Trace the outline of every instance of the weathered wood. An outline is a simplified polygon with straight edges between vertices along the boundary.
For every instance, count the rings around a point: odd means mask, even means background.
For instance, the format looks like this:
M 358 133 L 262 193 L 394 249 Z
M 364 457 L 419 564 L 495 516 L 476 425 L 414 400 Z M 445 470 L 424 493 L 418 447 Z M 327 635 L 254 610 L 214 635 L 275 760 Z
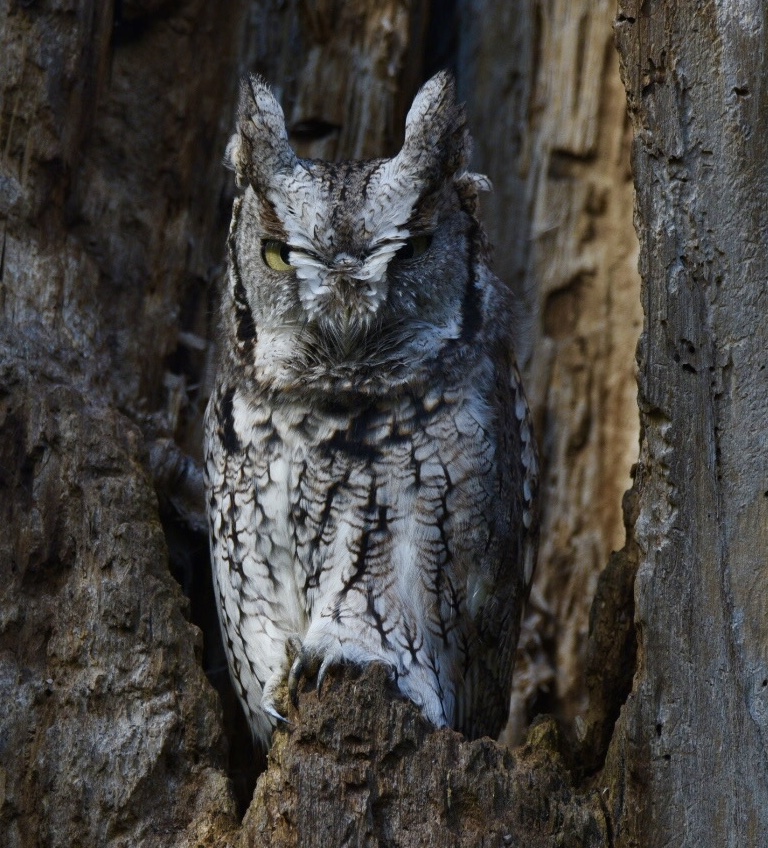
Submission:
M 245 6 L 232 4 L 230 17 L 222 19 L 213 5 L 192 0 L 182 3 L 121 3 L 123 17 L 113 20 L 112 3 L 0 3 L 0 511 L 4 527 L 0 549 L 0 841 L 7 846 L 185 845 L 233 825 L 235 811 L 226 776 L 220 706 L 201 669 L 201 635 L 183 617 L 189 606 L 171 577 L 141 430 L 119 409 L 154 412 L 162 430 L 171 416 L 163 388 L 169 355 L 186 349 L 178 342 L 179 324 L 203 296 L 226 229 L 216 231 L 217 197 L 226 182 L 218 161 L 225 142 L 221 115 L 230 113 L 236 84 L 231 46 Z
M 616 846 L 755 846 L 764 844 L 768 826 L 768 617 L 768 455 L 767 442 L 768 261 L 765 248 L 768 219 L 768 99 L 763 58 L 767 49 L 766 4 L 635 2 L 620 2 L 616 31 L 634 131 L 633 158 L 645 321 L 639 352 L 642 442 L 638 484 L 639 514 L 634 533 L 642 555 L 636 588 L 639 659 L 633 694 L 624 707 L 604 779 L 615 820 Z
M 245 55 L 248 68 L 264 75 L 283 105 L 291 144 L 301 157 L 333 160 L 394 155 L 402 143 L 405 114 L 422 79 L 423 35 L 429 4 L 415 0 L 367 0 L 351 3 L 339 0 L 305 3 L 295 2 L 286 4 L 251 3 L 252 24 L 247 32 Z M 268 33 L 279 34 L 278 38 L 264 37 Z
M 275 848 L 390 845 L 447 848 L 521 845 L 537 848 L 607 846 L 609 827 L 597 792 L 576 793 L 560 753 L 558 732 L 551 718 L 532 728 L 527 744 L 513 754 L 486 738 L 469 743 L 452 730 L 435 730 L 421 716 L 417 708 L 394 693 L 384 668 L 372 667 L 361 674 L 347 668 L 325 682 L 321 700 L 313 690 L 301 694 L 299 714 L 288 715 L 294 724 L 277 732 L 268 770 L 259 781 L 254 799 L 233 846 Z
M 225 182 L 220 163 L 224 134 L 237 83 L 231 45 L 244 11 L 243 4 L 233 5 L 225 23 L 203 0 L 186 0 L 170 15 L 164 4 L 119 4 L 125 15 L 113 21 L 111 4 L 87 2 L 73 15 L 60 3 L 45 11 L 32 4 L 6 3 L 0 18 L 2 37 L 0 148 L 3 152 L 2 212 L 4 219 L 2 315 L 11 324 L 41 323 L 80 352 L 85 371 L 92 367 L 104 391 L 117 393 L 121 402 L 157 409 L 163 396 L 164 358 L 177 350 L 180 310 L 202 296 L 225 229 L 216 229 L 216 200 Z M 206 73 L 198 72 L 204 57 Z
M 0 826 L 3 846 L 145 846 L 193 844 L 200 834 L 224 832 L 234 824 L 234 808 L 226 776 L 220 709 L 200 666 L 201 634 L 183 618 L 187 603 L 170 573 L 152 485 L 142 465 L 142 434 L 135 425 L 72 381 L 78 355 L 29 333 L 0 339 L 0 519 L 7 530 L 0 535 L 0 727 Z

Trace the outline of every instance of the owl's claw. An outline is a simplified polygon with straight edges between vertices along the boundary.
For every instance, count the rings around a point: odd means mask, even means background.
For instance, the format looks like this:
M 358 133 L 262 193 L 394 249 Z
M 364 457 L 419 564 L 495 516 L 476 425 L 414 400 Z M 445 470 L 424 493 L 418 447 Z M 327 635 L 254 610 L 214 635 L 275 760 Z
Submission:
M 273 675 L 271 679 L 267 681 L 262 696 L 261 707 L 264 712 L 281 723 L 290 724 L 287 718 L 282 714 L 281 710 L 285 710 L 285 703 L 283 698 L 280 698 L 280 681 L 279 677 Z
M 316 674 L 319 662 L 318 658 L 305 650 L 301 650 L 296 656 L 290 670 L 288 677 L 288 692 L 293 706 L 298 710 L 298 689 L 302 678 L 310 679 Z
M 298 709 L 298 689 L 299 683 L 306 669 L 307 665 L 306 660 L 300 651 L 297 655 L 291 667 L 288 677 L 288 690 L 290 698 L 294 708 Z
M 323 684 L 330 668 L 333 663 L 333 657 L 330 655 L 326 655 L 320 666 L 317 676 L 316 688 L 318 699 L 321 698 Z
M 266 703 L 262 700 L 262 709 L 268 714 L 279 721 L 288 725 L 291 725 L 291 722 L 285 717 L 278 712 L 270 703 Z
M 315 654 L 302 648 L 297 654 L 291 666 L 288 677 L 288 692 L 293 706 L 298 710 L 298 691 L 302 678 L 310 679 L 316 675 L 316 691 L 320 699 L 322 687 L 328 672 L 331 667 L 339 662 L 339 658 L 332 653 L 326 653 L 322 660 Z

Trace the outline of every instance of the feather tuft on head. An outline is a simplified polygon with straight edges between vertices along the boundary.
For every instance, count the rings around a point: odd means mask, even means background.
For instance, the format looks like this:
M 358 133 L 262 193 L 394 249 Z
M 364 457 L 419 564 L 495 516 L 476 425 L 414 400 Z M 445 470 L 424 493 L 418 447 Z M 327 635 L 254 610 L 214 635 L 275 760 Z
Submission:
M 436 182 L 465 171 L 471 154 L 471 139 L 468 131 L 464 106 L 456 102 L 456 88 L 452 75 L 447 71 L 441 71 L 424 84 L 417 94 L 406 118 L 405 141 L 397 158 L 410 164 L 415 172 L 414 176 L 428 182 Z
M 235 170 L 238 184 L 242 186 L 249 183 L 263 187 L 269 184 L 274 174 L 291 171 L 298 159 L 289 144 L 283 111 L 265 81 L 251 73 L 241 84 L 238 107 L 237 130 L 228 143 L 225 160 Z

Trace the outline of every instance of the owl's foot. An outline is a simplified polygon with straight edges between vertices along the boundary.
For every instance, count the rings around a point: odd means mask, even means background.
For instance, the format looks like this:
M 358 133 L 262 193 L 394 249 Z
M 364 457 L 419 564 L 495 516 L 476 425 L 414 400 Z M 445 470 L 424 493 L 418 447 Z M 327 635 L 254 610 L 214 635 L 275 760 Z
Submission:
M 294 635 L 287 638 L 285 645 L 285 664 L 282 671 L 275 672 L 267 681 L 262 694 L 261 707 L 271 717 L 283 723 L 290 725 L 290 721 L 284 715 L 289 709 L 288 698 L 296 705 L 296 696 L 291 687 L 291 676 L 294 666 L 304 652 L 299 636 Z M 286 681 L 285 668 L 291 668 L 291 672 Z
M 288 691 L 293 707 L 298 708 L 299 688 L 303 680 L 310 681 L 316 677 L 315 687 L 318 697 L 321 697 L 323 685 L 330 669 L 344 665 L 363 667 L 372 662 L 379 662 L 388 668 L 392 682 L 397 683 L 397 671 L 395 666 L 385 658 L 368 650 L 363 646 L 346 641 L 344 649 L 340 640 L 326 640 L 324 645 L 313 645 L 305 643 L 296 654 L 288 676 Z
M 288 691 L 294 707 L 298 709 L 298 692 L 301 679 L 310 680 L 316 677 L 316 689 L 319 698 L 321 694 L 323 683 L 330 668 L 335 665 L 339 665 L 346 661 L 341 652 L 327 652 L 321 657 L 319 653 L 312 649 L 302 648 L 295 657 L 288 676 Z

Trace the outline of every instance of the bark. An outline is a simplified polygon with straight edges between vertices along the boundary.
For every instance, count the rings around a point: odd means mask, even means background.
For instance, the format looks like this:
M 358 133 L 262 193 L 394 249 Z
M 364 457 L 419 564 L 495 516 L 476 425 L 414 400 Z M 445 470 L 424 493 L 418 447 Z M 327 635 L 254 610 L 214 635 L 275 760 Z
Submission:
M 238 26 L 238 14 L 223 22 L 209 3 L 123 3 L 114 20 L 110 3 L 4 3 L 0 3 L 0 166 L 2 348 L 0 352 L 0 508 L 6 531 L 0 540 L 0 723 L 0 827 L 4 845 L 187 845 L 234 822 L 234 807 L 227 781 L 220 706 L 201 669 L 201 634 L 184 619 L 189 606 L 171 577 L 155 494 L 146 468 L 147 446 L 137 423 L 153 412 L 156 430 L 171 428 L 185 379 L 183 370 L 167 379 L 169 359 L 202 358 L 189 316 L 206 293 L 207 279 L 225 231 L 216 228 L 217 200 L 225 184 L 218 162 L 234 94 L 236 72 L 229 48 Z M 195 72 L 203 58 L 207 75 Z
M 645 321 L 639 352 L 642 443 L 637 485 L 639 514 L 634 532 L 641 554 L 635 593 L 640 656 L 633 690 L 617 727 L 603 784 L 609 788 L 618 846 L 762 845 L 768 821 L 768 765 L 766 758 L 768 639 L 765 611 L 768 598 L 768 454 L 765 437 L 768 403 L 765 357 L 768 346 L 768 262 L 764 248 L 768 222 L 768 99 L 762 59 L 767 41 L 765 4 L 621 2 L 616 30 L 634 132 L 633 157 Z
M 265 77 L 282 103 L 292 146 L 301 157 L 330 159 L 369 158 L 393 155 L 402 145 L 404 118 L 412 98 L 422 80 L 423 35 L 429 8 L 428 3 L 363 0 L 353 3 L 331 0 L 314 3 L 291 0 L 287 3 L 250 3 L 252 21 L 245 38 L 244 65 Z
M 168 570 L 166 549 L 152 485 L 142 465 L 142 434 L 135 425 L 76 384 L 71 375 L 78 367 L 77 354 L 28 335 L 1 340 L 0 470 L 3 525 L 14 529 L 0 538 L 2 581 L 0 592 L 0 680 L 3 708 L 0 754 L 0 820 L 4 846 L 119 846 L 192 845 L 200 835 L 222 831 L 234 821 L 234 807 L 224 771 L 224 743 L 216 696 L 202 673 L 200 632 L 184 619 L 185 600 Z
M 623 2 L 616 29 L 631 112 L 645 323 L 639 358 L 643 442 L 634 489 L 620 505 L 637 439 L 631 361 L 638 311 L 624 102 L 610 41 L 611 3 L 549 2 L 237 2 L 222 10 L 202 0 L 33 4 L 0 0 L 0 311 L 0 507 L 8 532 L 0 538 L 0 691 L 0 825 L 9 845 L 508 845 L 758 844 L 768 808 L 764 743 L 768 670 L 765 653 L 766 450 L 765 312 L 766 96 L 758 72 L 766 17 L 760 6 Z M 304 691 L 290 725 L 282 729 L 241 827 L 235 808 L 247 808 L 258 767 L 227 681 L 212 602 L 194 461 L 213 360 L 213 308 L 232 190 L 220 162 L 231 127 L 236 80 L 246 68 L 262 72 L 282 94 L 293 141 L 303 155 L 336 158 L 390 153 L 399 146 L 406 107 L 423 75 L 453 62 L 477 142 L 476 165 L 496 182 L 485 212 L 500 272 L 534 311 L 530 381 L 544 456 L 544 548 L 527 644 L 521 653 L 515 737 L 543 689 L 577 741 L 574 754 L 549 719 L 535 724 L 517 752 L 426 727 L 414 707 L 391 693 L 380 670 L 335 675 L 321 697 Z M 192 600 L 182 597 L 168 565 Z
M 486 738 L 469 743 L 461 735 L 447 729 L 436 731 L 422 718 L 417 708 L 394 693 L 384 668 L 373 667 L 360 675 L 352 669 L 343 670 L 324 685 L 322 699 L 313 691 L 302 694 L 298 713 L 288 717 L 299 723 L 278 732 L 270 755 L 270 767 L 260 780 L 251 807 L 233 844 L 239 848 L 252 845 L 279 848 L 342 846 L 502 846 L 525 844 L 532 848 L 562 846 L 607 846 L 609 827 L 597 792 L 576 793 L 560 750 L 562 741 L 552 718 L 533 726 L 526 745 L 512 753 Z

